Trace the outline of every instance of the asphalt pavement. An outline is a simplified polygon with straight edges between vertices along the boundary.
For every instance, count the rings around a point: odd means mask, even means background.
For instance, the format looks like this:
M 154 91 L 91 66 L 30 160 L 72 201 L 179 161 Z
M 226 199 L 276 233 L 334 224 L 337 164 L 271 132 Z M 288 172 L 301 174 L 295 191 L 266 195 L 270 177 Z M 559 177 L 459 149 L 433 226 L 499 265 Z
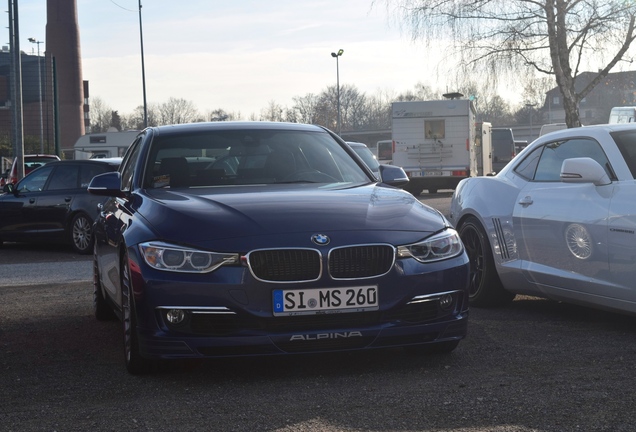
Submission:
M 361 431 L 504 432 L 630 432 L 636 429 L 636 318 L 529 297 L 519 297 L 508 306 L 495 309 L 471 309 L 468 336 L 450 355 L 414 356 L 397 349 L 333 354 L 235 358 L 179 363 L 146 376 L 131 376 L 125 371 L 120 322 L 95 320 L 92 309 L 91 256 L 78 256 L 66 247 L 9 244 L 0 249 L 0 431 L 206 431 L 357 432 Z

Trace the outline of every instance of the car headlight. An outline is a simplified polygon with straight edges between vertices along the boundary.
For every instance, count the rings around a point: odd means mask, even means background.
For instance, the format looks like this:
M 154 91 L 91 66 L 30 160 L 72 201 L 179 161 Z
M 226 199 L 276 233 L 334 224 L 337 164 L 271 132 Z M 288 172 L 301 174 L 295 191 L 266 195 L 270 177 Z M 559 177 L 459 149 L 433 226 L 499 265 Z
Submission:
M 225 253 L 218 253 L 186 248 L 161 242 L 149 242 L 138 245 L 146 263 L 153 268 L 165 271 L 196 273 L 206 273 L 211 272 L 226 264 L 235 264 L 239 263 L 239 254 Z
M 421 262 L 426 263 L 442 260 L 454 257 L 462 253 L 463 246 L 458 234 L 454 229 L 448 229 L 422 241 L 414 244 L 401 246 L 397 247 L 398 258 L 407 258 L 411 257 Z

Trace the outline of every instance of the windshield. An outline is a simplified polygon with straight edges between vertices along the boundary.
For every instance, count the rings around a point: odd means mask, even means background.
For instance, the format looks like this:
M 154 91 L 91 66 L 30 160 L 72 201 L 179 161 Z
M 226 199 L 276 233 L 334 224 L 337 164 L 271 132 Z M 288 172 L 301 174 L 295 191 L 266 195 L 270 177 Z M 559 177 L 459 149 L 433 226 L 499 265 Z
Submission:
M 289 183 L 315 183 L 368 182 L 369 178 L 343 148 L 325 132 L 317 132 L 278 130 L 227 130 L 200 132 L 154 138 L 146 173 L 145 188 L 199 187 L 231 185 Z

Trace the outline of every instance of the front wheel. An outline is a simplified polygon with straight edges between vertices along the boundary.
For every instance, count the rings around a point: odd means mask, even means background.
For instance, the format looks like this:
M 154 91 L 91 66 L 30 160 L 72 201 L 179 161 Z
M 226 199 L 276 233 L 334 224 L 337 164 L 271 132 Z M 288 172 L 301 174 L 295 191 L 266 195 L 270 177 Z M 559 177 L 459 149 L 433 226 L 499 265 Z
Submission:
M 129 264 L 128 263 L 128 255 L 124 254 L 121 265 L 121 281 L 122 303 L 122 321 L 124 345 L 125 362 L 126 368 L 129 373 L 137 375 L 151 372 L 154 368 L 155 362 L 142 357 L 140 353 L 137 329 L 137 322 Z
M 514 299 L 515 295 L 506 290 L 503 286 L 497 272 L 490 244 L 485 231 L 478 220 L 474 217 L 469 217 L 459 228 L 459 235 L 466 249 L 470 264 L 470 274 L 469 301 L 472 306 L 490 307 L 503 305 L 508 303 Z
M 73 218 L 71 222 L 69 231 L 71 244 L 75 251 L 81 254 L 89 254 L 92 250 L 93 245 L 92 222 L 90 218 L 85 213 L 78 213 Z

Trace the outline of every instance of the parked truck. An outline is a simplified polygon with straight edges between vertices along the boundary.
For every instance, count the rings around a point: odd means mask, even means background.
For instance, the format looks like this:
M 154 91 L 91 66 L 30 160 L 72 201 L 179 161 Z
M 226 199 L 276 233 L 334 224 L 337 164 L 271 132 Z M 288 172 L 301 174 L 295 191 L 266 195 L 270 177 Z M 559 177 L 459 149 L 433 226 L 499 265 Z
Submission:
M 426 189 L 431 193 L 435 193 L 440 189 L 455 189 L 461 179 L 471 176 L 486 175 L 492 173 L 491 127 L 490 123 L 476 123 L 475 118 L 475 109 L 471 100 L 463 99 L 401 102 L 392 103 L 392 131 L 393 151 L 392 164 L 403 168 L 411 180 L 404 188 L 416 196 Z

